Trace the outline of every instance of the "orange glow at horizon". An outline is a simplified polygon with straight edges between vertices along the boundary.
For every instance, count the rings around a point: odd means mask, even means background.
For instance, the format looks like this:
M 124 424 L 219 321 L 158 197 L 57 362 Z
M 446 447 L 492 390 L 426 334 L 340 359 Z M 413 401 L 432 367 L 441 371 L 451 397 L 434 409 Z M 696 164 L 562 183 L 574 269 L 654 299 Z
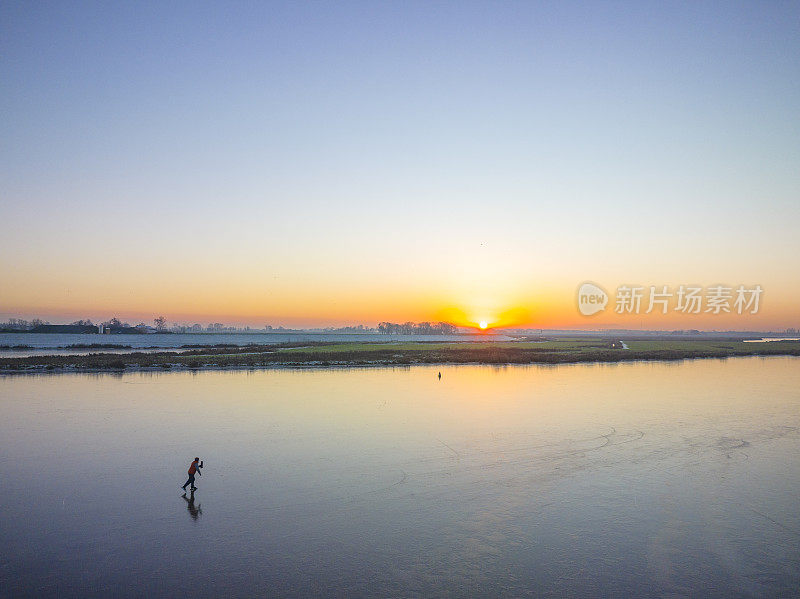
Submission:
M 231 277 L 227 285 L 207 285 L 200 281 L 177 277 L 171 281 L 160 279 L 158 288 L 131 275 L 125 280 L 131 287 L 124 291 L 102 278 L 90 281 L 75 281 L 75 288 L 55 277 L 42 286 L 25 285 L 20 272 L 15 285 L 9 285 L 5 304 L 0 309 L 0 319 L 40 317 L 55 323 L 64 323 L 83 318 L 102 321 L 113 316 L 132 323 L 151 323 L 154 317 L 163 314 L 170 323 L 184 324 L 218 322 L 228 325 L 247 325 L 261 328 L 266 325 L 302 328 L 357 325 L 376 326 L 380 321 L 399 322 L 440 321 L 481 332 L 507 328 L 553 329 L 623 329 L 779 330 L 796 325 L 797 308 L 791 297 L 769 294 L 757 316 L 743 316 L 735 314 L 710 315 L 706 314 L 686 315 L 671 310 L 668 314 L 616 314 L 612 305 L 603 313 L 588 317 L 578 314 L 574 286 L 569 282 L 514 287 L 495 284 L 437 288 L 433 286 L 346 284 L 340 281 L 327 282 L 326 301 L 300 280 L 284 285 L 267 285 L 262 281 Z M 612 293 L 615 286 L 606 285 Z
M 526 308 L 518 308 L 494 309 L 484 306 L 473 308 L 468 311 L 458 307 L 452 306 L 440 310 L 436 315 L 436 319 L 458 326 L 475 328 L 481 330 L 525 325 L 531 323 L 533 319 L 533 311 Z

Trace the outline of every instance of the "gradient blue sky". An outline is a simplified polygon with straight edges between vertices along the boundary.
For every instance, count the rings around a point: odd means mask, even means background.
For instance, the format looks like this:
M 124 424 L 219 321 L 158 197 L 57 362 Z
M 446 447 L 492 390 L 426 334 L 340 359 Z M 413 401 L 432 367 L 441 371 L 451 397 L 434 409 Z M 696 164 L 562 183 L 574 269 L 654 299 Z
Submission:
M 44 3 L 5 2 L 0 7 L 0 281 L 0 315 L 110 315 L 146 318 L 165 311 L 171 320 L 217 319 L 258 324 L 326 324 L 433 318 L 448 305 L 473 313 L 531 306 L 533 325 L 580 325 L 571 301 L 576 285 L 589 278 L 605 284 L 762 283 L 772 300 L 755 326 L 800 326 L 797 229 L 800 211 L 800 4 L 796 2 L 382 3 Z

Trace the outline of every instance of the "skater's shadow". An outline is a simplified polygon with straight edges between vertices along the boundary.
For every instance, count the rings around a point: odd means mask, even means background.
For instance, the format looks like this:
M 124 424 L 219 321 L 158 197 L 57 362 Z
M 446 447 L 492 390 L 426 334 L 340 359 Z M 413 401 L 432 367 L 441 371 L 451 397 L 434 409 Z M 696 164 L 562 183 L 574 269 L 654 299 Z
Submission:
M 195 505 L 195 500 L 194 491 L 191 491 L 188 498 L 185 492 L 182 497 L 187 503 L 187 508 L 189 512 L 192 519 L 196 521 L 202 512 L 200 504 Z

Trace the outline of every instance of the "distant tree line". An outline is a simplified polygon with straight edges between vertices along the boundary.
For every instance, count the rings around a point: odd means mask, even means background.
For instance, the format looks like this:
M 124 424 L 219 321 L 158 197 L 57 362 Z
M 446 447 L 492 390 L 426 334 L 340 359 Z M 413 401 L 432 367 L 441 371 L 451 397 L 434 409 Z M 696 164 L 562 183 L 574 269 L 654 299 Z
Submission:
M 386 322 L 380 322 L 377 329 L 379 333 L 390 335 L 394 334 L 413 335 L 449 335 L 457 333 L 457 327 L 451 324 L 443 322 L 432 323 L 430 322 L 424 322 L 418 323 L 408 322 L 401 324 Z
M 120 334 L 142 334 L 156 332 L 190 333 L 211 332 L 216 333 L 257 332 L 249 327 L 239 328 L 218 323 L 211 323 L 204 327 L 200 324 L 168 326 L 167 319 L 163 316 L 154 317 L 154 326 L 149 326 L 143 322 L 134 326 L 115 317 L 97 324 L 88 319 L 77 320 L 67 325 L 53 325 L 39 318 L 28 320 L 11 318 L 6 322 L 0 324 L 0 332 L 13 332 L 70 333 L 106 332 Z M 314 329 L 308 329 L 309 332 L 340 333 L 378 333 L 388 335 L 451 335 L 457 333 L 457 327 L 446 322 L 422 322 L 418 323 L 408 322 L 402 324 L 382 322 L 376 328 L 360 325 Z M 264 332 L 301 332 L 307 329 L 287 329 L 265 325 Z
M 330 333 L 347 334 L 360 334 L 373 333 L 377 332 L 377 329 L 373 327 L 367 327 L 362 324 L 354 325 L 338 327 L 332 327 L 316 328 L 306 329 L 310 332 Z
M 54 325 L 37 317 L 29 321 L 23 319 L 11 318 L 6 322 L 0 324 L 0 332 L 61 332 L 66 333 L 71 332 L 82 333 L 99 331 L 99 325 L 95 325 L 90 319 L 82 319 L 74 321 L 69 324 Z M 134 326 L 115 317 L 101 323 L 102 327 L 113 333 L 145 333 L 153 331 L 160 332 L 167 332 L 166 317 L 160 316 L 154 319 L 155 327 L 150 327 L 143 322 Z
M 28 331 L 38 326 L 50 324 L 50 323 L 37 318 L 30 321 L 22 319 L 11 318 L 6 322 L 0 324 L 0 330 L 5 331 Z
M 81 320 L 75 321 L 68 325 L 53 325 L 48 322 L 38 318 L 30 320 L 11 318 L 7 321 L 0 324 L 0 332 L 17 332 L 50 333 L 75 332 L 83 333 L 86 332 L 96 332 L 97 328 L 90 320 Z

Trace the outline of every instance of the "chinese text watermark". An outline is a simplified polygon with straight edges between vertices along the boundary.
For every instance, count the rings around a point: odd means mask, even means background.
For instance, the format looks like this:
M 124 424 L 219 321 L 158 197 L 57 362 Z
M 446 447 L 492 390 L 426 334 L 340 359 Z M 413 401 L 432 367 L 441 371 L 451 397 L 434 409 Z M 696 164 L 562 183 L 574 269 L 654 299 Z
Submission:
M 658 286 L 622 285 L 617 288 L 613 303 L 603 288 L 593 282 L 585 282 L 578 287 L 578 308 L 581 314 L 588 316 L 604 311 L 610 302 L 614 307 L 614 312 L 618 314 L 646 314 L 655 313 L 666 314 L 670 311 L 686 314 L 758 314 L 763 288 L 759 285 L 747 286 L 743 285 L 731 286 L 721 284 L 705 287 L 693 285 L 680 285 L 676 288 L 665 285 Z

